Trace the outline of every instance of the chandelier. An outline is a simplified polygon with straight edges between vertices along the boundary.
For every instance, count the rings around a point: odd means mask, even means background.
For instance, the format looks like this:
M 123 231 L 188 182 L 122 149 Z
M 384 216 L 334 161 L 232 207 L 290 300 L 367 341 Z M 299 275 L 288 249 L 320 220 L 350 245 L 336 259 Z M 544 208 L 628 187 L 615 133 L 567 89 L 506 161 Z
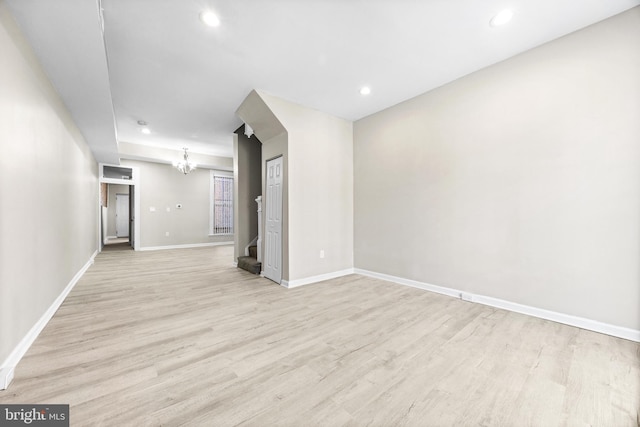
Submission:
M 188 148 L 183 148 L 184 151 L 183 160 L 179 161 L 175 161 L 173 162 L 173 166 L 175 167 L 181 172 L 186 175 L 196 169 L 196 164 L 188 160 L 188 154 L 187 152 Z

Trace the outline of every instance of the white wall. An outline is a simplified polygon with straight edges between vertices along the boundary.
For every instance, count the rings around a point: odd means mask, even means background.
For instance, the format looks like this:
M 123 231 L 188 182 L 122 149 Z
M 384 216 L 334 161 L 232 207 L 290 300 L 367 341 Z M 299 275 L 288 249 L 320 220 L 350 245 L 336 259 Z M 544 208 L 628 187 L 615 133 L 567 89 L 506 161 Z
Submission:
M 121 165 L 139 168 L 139 185 L 135 187 L 140 196 L 140 233 L 139 240 L 141 249 L 167 246 L 201 244 L 225 242 L 233 242 L 233 236 L 209 236 L 210 200 L 209 196 L 210 188 L 210 170 L 199 168 L 187 175 L 181 173 L 171 165 L 131 160 L 122 160 Z M 232 159 L 228 158 L 228 163 L 232 168 Z M 176 204 L 183 204 L 181 209 L 176 208 Z M 155 208 L 155 212 L 150 211 L 151 207 Z
M 355 123 L 355 267 L 452 288 L 633 329 L 640 328 L 640 6 L 627 12 L 473 74 Z
M 0 0 L 0 49 L 2 60 L 0 68 L 0 210 L 0 364 L 6 363 L 7 358 L 72 280 L 87 264 L 98 247 L 98 174 L 97 165 L 83 138 L 10 15 L 4 2 Z
M 260 96 L 287 130 L 288 138 L 286 169 L 288 184 L 288 254 L 289 282 L 353 268 L 353 127 L 351 122 L 260 92 Z M 320 258 L 320 250 L 324 250 L 325 258 Z

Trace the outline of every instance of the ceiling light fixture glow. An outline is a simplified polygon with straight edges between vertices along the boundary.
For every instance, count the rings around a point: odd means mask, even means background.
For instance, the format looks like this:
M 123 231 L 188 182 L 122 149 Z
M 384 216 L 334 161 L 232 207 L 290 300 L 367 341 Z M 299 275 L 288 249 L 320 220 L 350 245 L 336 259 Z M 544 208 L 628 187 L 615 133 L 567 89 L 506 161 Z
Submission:
M 509 22 L 513 17 L 513 13 L 510 9 L 505 9 L 500 12 L 491 19 L 490 24 L 493 27 L 495 27 L 503 25 Z
M 371 89 L 369 87 L 365 86 L 360 89 L 360 94 L 363 95 L 369 95 L 371 93 Z
M 202 22 L 208 26 L 212 27 L 216 27 L 220 25 L 220 20 L 218 16 L 214 13 L 210 11 L 204 11 L 200 13 L 200 18 Z

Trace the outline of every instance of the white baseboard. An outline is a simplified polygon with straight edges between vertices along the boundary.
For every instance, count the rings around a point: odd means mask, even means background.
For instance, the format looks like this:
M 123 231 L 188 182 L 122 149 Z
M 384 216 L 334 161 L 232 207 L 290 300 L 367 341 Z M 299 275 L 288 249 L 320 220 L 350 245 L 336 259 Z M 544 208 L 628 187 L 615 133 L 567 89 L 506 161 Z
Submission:
M 417 288 L 462 299 L 469 302 L 478 303 L 489 306 L 523 314 L 556 322 L 636 342 L 640 342 L 640 330 L 633 329 L 601 322 L 594 320 L 525 305 L 482 295 L 474 294 L 468 292 L 411 280 L 389 275 L 356 268 L 354 273 Z
M 14 376 L 15 366 L 8 366 L 6 367 L 0 368 L 0 390 L 4 390 L 8 388 L 9 385 L 13 379 Z
M 238 267 L 238 263 L 236 262 L 234 262 L 232 263 L 234 268 L 237 268 Z
M 96 256 L 98 252 L 97 249 L 87 262 L 76 274 L 56 299 L 25 336 L 0 366 L 0 390 L 6 389 L 13 378 L 15 368 L 44 328 L 64 301 L 67 296 L 83 275 L 94 262 Z
M 445 287 L 438 286 L 399 277 L 371 271 L 355 268 L 354 272 L 361 275 L 371 277 L 404 285 L 430 291 L 437 293 L 459 298 L 461 297 L 461 291 Z
M 323 281 L 340 277 L 354 273 L 354 268 L 324 274 L 291 281 L 281 280 L 281 286 L 288 288 L 293 288 Z
M 147 251 L 164 250 L 175 249 L 192 248 L 203 247 L 220 246 L 233 245 L 234 244 L 233 240 L 228 242 L 213 242 L 207 243 L 187 244 L 175 245 L 161 246 L 141 247 L 137 250 L 142 251 Z

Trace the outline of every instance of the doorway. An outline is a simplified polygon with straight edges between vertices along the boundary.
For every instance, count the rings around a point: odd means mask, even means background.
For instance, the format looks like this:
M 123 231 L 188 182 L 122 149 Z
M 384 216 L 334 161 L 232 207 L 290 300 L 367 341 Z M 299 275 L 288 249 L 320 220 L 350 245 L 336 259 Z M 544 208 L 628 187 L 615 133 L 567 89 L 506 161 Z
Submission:
M 263 273 L 265 277 L 279 284 L 282 278 L 282 234 L 283 186 L 283 157 L 279 157 L 266 162 L 266 187 L 265 208 L 266 212 L 265 225 L 265 248 Z
M 140 213 L 140 192 L 135 190 L 139 183 L 139 171 L 137 167 L 100 164 L 99 169 L 100 194 L 99 201 L 99 219 L 100 225 L 98 229 L 100 240 L 99 250 L 135 249 L 139 251 L 139 242 L 140 226 L 136 219 Z
M 111 251 L 118 250 L 131 250 L 133 246 L 131 240 L 131 225 L 132 211 L 131 202 L 133 195 L 131 192 L 132 186 L 121 184 L 105 184 L 107 193 L 107 202 L 105 211 L 106 217 L 106 228 L 107 232 L 103 249 Z

